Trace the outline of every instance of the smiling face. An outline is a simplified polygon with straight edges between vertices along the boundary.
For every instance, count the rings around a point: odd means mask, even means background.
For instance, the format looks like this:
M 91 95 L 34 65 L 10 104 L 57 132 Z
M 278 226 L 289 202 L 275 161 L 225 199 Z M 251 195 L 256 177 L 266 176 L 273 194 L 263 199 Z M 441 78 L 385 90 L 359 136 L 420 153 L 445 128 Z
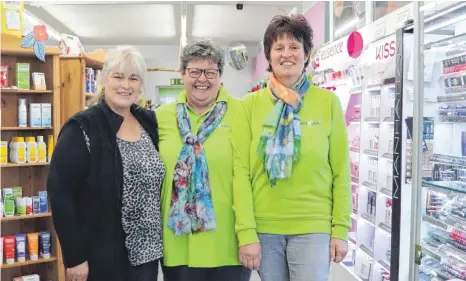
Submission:
M 102 86 L 105 88 L 104 93 L 106 101 L 112 109 L 118 112 L 121 111 L 128 110 L 132 104 L 136 103 L 138 99 L 141 92 L 142 84 L 142 80 L 139 75 L 135 74 L 134 67 L 131 66 L 131 64 L 128 64 L 123 67 L 115 67 L 110 73 L 108 77 L 104 79 Z
M 305 53 L 303 43 L 297 40 L 293 37 L 285 34 L 274 41 L 270 50 L 270 64 L 272 68 L 274 75 L 280 80 L 296 80 L 302 75 L 304 68 L 305 62 L 309 59 L 305 57 Z
M 185 70 L 181 74 L 186 92 L 188 101 L 189 104 L 200 108 L 211 105 L 217 98 L 220 86 L 220 74 L 216 63 L 209 59 L 202 59 L 189 61 Z

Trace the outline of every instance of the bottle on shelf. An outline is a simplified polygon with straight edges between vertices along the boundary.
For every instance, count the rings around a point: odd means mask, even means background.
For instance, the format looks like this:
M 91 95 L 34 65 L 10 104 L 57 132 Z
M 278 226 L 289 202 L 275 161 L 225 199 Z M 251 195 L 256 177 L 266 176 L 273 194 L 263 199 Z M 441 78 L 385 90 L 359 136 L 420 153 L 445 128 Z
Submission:
M 30 137 L 27 137 L 27 163 L 37 163 L 38 157 L 37 144 L 34 136 Z
M 38 153 L 38 161 L 39 163 L 43 163 L 47 162 L 47 150 L 46 145 L 43 139 L 43 136 L 39 136 L 37 137 Z
M 26 99 L 19 99 L 18 110 L 18 126 L 21 127 L 27 127 L 27 112 Z
M 54 140 L 53 135 L 49 135 L 48 138 L 48 145 L 47 143 L 48 149 L 48 153 L 47 158 L 50 163 L 52 155 L 54 148 Z

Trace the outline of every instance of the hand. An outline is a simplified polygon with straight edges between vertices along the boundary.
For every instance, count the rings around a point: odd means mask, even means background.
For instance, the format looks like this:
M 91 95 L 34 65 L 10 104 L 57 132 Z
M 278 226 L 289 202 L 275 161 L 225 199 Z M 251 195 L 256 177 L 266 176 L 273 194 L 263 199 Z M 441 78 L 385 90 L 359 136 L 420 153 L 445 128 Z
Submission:
M 261 258 L 261 248 L 260 243 L 255 243 L 253 244 L 245 245 L 240 247 L 239 252 L 239 257 L 240 261 L 244 266 L 245 267 L 251 270 L 259 270 Z
M 332 238 L 330 244 L 330 260 L 336 263 L 339 263 L 344 259 L 348 252 L 348 242 L 343 240 Z
M 88 263 L 86 260 L 86 262 L 71 268 L 67 268 L 67 271 L 68 281 L 87 281 L 89 270 Z

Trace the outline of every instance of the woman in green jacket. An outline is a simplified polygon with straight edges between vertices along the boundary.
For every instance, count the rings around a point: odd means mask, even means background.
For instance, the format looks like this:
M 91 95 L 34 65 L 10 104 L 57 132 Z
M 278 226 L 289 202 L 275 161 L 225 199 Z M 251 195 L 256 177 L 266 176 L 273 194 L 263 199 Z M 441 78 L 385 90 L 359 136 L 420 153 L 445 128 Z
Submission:
M 181 73 L 184 83 L 184 90 L 175 102 L 157 108 L 160 153 L 167 169 L 162 191 L 163 240 L 164 246 L 163 272 L 165 281 L 248 281 L 251 272 L 240 264 L 238 257 L 238 244 L 234 230 L 233 197 L 233 154 L 231 142 L 231 130 L 233 121 L 241 105 L 241 101 L 229 95 L 220 80 L 224 69 L 224 52 L 212 42 L 205 40 L 190 44 L 183 49 L 181 57 Z
M 240 259 L 249 269 L 259 268 L 262 281 L 328 281 L 330 261 L 341 262 L 348 250 L 347 239 L 352 207 L 348 148 L 345 118 L 338 98 L 331 92 L 313 86 L 304 71 L 308 65 L 312 48 L 312 30 L 304 17 L 300 15 L 274 17 L 264 35 L 264 51 L 269 64 L 270 74 L 267 87 L 245 96 L 243 114 L 239 115 L 233 128 L 235 159 L 234 207 L 236 216 L 236 230 L 240 245 Z

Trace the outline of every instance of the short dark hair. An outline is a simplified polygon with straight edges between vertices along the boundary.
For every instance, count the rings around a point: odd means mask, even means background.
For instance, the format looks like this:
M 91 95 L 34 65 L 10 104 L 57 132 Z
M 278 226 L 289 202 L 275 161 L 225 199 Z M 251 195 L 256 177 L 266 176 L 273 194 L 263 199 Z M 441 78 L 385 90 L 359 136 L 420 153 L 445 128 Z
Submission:
M 312 39 L 313 41 L 313 31 L 311 27 L 305 18 L 300 14 L 296 14 L 289 16 L 279 15 L 274 17 L 269 24 L 264 35 L 263 43 L 264 45 L 264 51 L 267 61 L 271 62 L 270 61 L 270 54 L 271 48 L 274 42 L 285 35 L 290 36 L 303 43 L 305 58 L 308 58 L 304 66 L 304 70 L 308 66 L 310 61 L 309 57 L 311 53 L 313 46 Z M 269 65 L 267 71 L 271 72 L 273 70 L 269 62 Z

